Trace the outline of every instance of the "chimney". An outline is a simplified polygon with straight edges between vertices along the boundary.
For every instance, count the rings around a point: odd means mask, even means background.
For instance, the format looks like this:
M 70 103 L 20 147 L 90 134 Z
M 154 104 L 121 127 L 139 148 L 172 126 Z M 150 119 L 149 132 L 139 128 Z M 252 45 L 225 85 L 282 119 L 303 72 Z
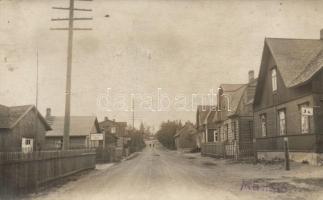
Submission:
M 46 118 L 52 117 L 51 116 L 51 108 L 47 108 L 46 111 Z
M 320 32 L 320 39 L 323 40 L 323 29 L 321 29 Z
M 115 119 L 113 119 L 113 122 L 115 122 Z
M 249 83 L 253 82 L 255 80 L 254 77 L 254 71 L 252 70 L 251 69 L 248 73 L 249 79 Z
M 104 118 L 104 121 L 107 121 L 108 119 L 108 117 L 106 115 Z

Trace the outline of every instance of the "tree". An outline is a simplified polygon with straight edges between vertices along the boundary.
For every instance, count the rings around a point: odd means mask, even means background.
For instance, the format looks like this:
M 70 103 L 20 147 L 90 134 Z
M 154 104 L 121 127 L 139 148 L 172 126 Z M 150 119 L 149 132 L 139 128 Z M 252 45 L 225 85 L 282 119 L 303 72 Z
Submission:
M 175 149 L 175 141 L 174 137 L 177 131 L 181 128 L 180 124 L 181 122 L 176 121 L 172 121 L 168 120 L 167 122 L 163 122 L 160 127 L 156 134 L 157 138 L 162 145 L 169 149 Z
M 146 145 L 145 146 L 144 137 L 144 132 L 140 131 L 142 130 L 134 129 L 132 129 L 128 131 L 130 138 L 130 140 L 128 144 L 130 152 L 132 153 L 138 151 L 142 150 Z

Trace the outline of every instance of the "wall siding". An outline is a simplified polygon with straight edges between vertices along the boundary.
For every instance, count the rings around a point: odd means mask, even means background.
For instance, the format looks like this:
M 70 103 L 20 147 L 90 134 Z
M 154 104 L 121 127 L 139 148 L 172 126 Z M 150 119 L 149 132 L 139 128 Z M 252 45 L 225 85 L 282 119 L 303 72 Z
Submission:
M 254 129 L 256 138 L 258 137 L 262 137 L 261 132 L 261 126 L 260 115 L 262 114 L 266 114 L 267 120 L 267 137 L 275 136 L 279 136 L 278 115 L 278 110 L 283 109 L 287 110 L 286 111 L 286 134 L 289 135 L 301 134 L 301 117 L 299 109 L 299 105 L 308 102 L 310 106 L 314 106 L 314 100 L 312 95 L 305 97 L 277 106 L 265 109 L 261 111 L 255 112 L 254 117 Z M 310 121 L 310 130 L 312 133 L 316 132 L 313 118 L 311 118 Z

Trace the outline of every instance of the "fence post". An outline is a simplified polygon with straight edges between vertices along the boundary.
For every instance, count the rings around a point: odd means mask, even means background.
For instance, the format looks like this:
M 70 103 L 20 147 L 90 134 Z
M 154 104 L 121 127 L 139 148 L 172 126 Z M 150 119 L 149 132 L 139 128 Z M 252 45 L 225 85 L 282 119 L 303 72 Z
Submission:
M 226 157 L 226 146 L 225 142 L 221 143 L 223 144 L 223 156 L 225 160 Z
M 290 164 L 289 155 L 288 142 L 288 138 L 286 137 L 284 137 L 284 142 L 285 158 L 285 170 L 288 170 L 286 171 L 290 170 Z
M 256 144 L 256 138 L 253 138 L 252 142 L 253 140 L 253 150 L 255 163 L 258 163 L 257 149 Z
M 238 154 L 237 147 L 238 149 L 237 143 L 237 142 L 238 141 L 234 140 L 233 148 L 233 152 L 234 154 L 235 160 L 238 160 Z

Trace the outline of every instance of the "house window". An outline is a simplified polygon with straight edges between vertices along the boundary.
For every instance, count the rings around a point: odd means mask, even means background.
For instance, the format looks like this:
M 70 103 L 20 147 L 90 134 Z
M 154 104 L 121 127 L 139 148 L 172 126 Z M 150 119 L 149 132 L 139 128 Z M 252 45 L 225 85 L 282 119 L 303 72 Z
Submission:
M 273 68 L 272 71 L 272 89 L 274 92 L 277 91 L 277 72 L 275 68 Z
M 228 124 L 225 124 L 224 129 L 224 141 L 227 141 L 228 139 Z
M 262 137 L 266 137 L 267 135 L 267 125 L 266 120 L 267 122 L 266 115 L 267 114 L 262 114 L 261 116 L 260 114 L 261 126 L 261 133 Z
M 239 139 L 237 137 L 236 122 L 232 122 L 231 127 L 232 125 L 232 129 L 233 135 L 234 140 L 235 140 Z
M 26 139 L 25 141 L 25 145 L 30 145 L 31 144 L 31 140 L 30 139 Z
M 279 120 L 279 134 L 281 135 L 285 135 L 286 133 L 286 114 L 285 110 L 280 110 L 279 112 L 278 110 Z
M 216 130 L 213 131 L 214 137 L 214 142 L 220 141 L 219 140 L 218 135 L 218 131 Z
M 214 135 L 213 133 L 212 135 L 213 131 L 209 129 L 208 132 L 208 142 L 214 142 Z
M 301 132 L 302 134 L 306 134 L 309 133 L 310 121 L 310 119 L 308 115 L 304 115 L 301 111 L 305 108 L 308 108 L 309 106 L 309 104 L 307 103 L 303 104 L 302 104 L 299 106 L 301 118 Z
M 111 127 L 111 133 L 116 133 L 116 127 Z

